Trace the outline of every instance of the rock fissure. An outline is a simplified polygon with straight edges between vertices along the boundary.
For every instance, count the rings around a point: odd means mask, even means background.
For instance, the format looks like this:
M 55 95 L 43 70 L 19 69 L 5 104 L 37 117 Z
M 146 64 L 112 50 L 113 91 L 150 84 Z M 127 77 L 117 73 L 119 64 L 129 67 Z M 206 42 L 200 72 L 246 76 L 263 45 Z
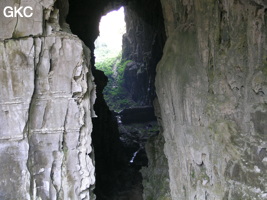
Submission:
M 34 58 L 34 69 L 33 74 L 34 72 L 33 86 L 34 84 L 33 92 L 31 96 L 31 98 L 29 106 L 29 111 L 27 123 L 27 133 L 26 137 L 27 143 L 30 144 L 30 139 L 29 141 L 30 135 L 30 127 L 29 127 L 31 123 L 31 116 L 34 100 L 36 90 L 36 86 L 37 80 L 36 78 L 38 62 L 36 62 L 36 58 L 38 57 L 38 59 L 40 55 L 36 55 L 37 50 L 38 46 L 36 43 L 36 39 L 33 39 L 33 45 L 31 49 L 32 50 L 33 48 L 34 52 L 33 56 Z M 30 157 L 32 149 L 30 148 L 33 148 L 29 145 L 28 152 L 27 160 L 26 164 L 29 175 L 30 173 L 29 188 L 29 193 L 31 196 L 35 196 L 33 195 L 34 193 L 33 182 L 34 182 L 32 170 L 31 165 L 32 167 L 32 158 Z
M 208 1 L 170 0 L 166 1 L 138 0 L 78 0 L 39 1 L 31 0 L 5 0 L 0 3 L 0 11 L 6 6 L 24 6 L 31 4 L 34 9 L 34 16 L 30 18 L 5 18 L 0 12 L 0 195 L 0 199 L 19 199 L 23 200 L 36 199 L 92 199 L 167 200 L 171 199 L 192 200 L 222 200 L 251 199 L 266 200 L 267 179 L 266 134 L 267 115 L 266 98 L 267 91 L 266 60 L 267 45 L 266 34 L 267 20 L 266 13 L 267 3 L 263 0 L 238 1 L 232 0 Z M 98 34 L 98 25 L 100 17 L 106 12 L 117 8 L 121 5 L 125 6 L 127 32 L 123 38 L 123 50 L 122 57 L 133 61 L 126 67 L 125 76 L 127 80 L 125 86 L 135 101 L 142 106 L 151 106 L 155 98 L 154 108 L 160 126 L 158 131 L 154 130 L 154 122 L 146 121 L 144 125 L 128 123 L 129 115 L 121 116 L 122 125 L 117 123 L 115 113 L 110 111 L 104 100 L 102 92 L 107 80 L 103 73 L 94 68 L 94 41 Z M 133 112 L 139 109 L 133 108 L 130 116 L 135 118 L 135 122 L 143 118 Z M 148 159 L 144 166 L 143 161 L 144 145 Z M 158 132 L 148 139 L 146 133 Z M 142 175 L 133 170 L 141 168 Z M 132 159 L 133 163 L 130 168 L 127 166 Z
M 12 33 L 12 37 L 16 36 L 15 35 L 16 29 L 18 24 L 19 14 L 16 18 L 16 23 L 14 27 L 14 29 Z M 20 7 L 21 2 L 19 0 L 18 7 Z M 15 3 L 15 5 L 16 5 L 16 4 Z

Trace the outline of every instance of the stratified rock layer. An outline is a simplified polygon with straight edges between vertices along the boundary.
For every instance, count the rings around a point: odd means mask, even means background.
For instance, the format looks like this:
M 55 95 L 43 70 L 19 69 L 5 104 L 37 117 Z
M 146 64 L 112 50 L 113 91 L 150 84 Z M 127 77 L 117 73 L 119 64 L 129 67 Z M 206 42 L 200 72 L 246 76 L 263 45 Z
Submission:
M 34 17 L 26 19 L 25 18 L 11 19 L 16 21 L 16 25 L 2 29 L 0 33 L 0 150 L 0 199 L 18 199 L 22 200 L 35 199 L 49 200 L 54 199 L 95 199 L 92 191 L 95 180 L 93 160 L 90 156 L 92 150 L 91 145 L 91 137 L 92 125 L 91 118 L 94 114 L 92 108 L 95 98 L 93 78 L 90 71 L 90 52 L 77 37 L 67 33 L 59 32 L 58 11 L 53 5 L 54 1 L 40 1 L 40 3 L 22 0 L 19 5 L 34 5 Z M 0 20 L 3 27 L 6 23 L 11 26 L 13 22 L 7 22 L 7 18 L 1 16 Z M 13 6 L 12 1 L 0 1 L 1 8 L 8 5 Z M 42 13 L 47 13 L 44 17 Z
M 1 66 L 1 133 L 1 199 L 29 199 L 29 197 L 47 199 L 53 199 L 59 196 L 63 199 L 89 198 L 88 190 L 94 183 L 94 167 L 91 159 L 88 155 L 91 151 L 91 145 L 90 133 L 92 128 L 90 106 L 91 98 L 88 93 L 93 90 L 87 86 L 93 86 L 91 76 L 87 80 L 88 66 L 81 41 L 75 37 L 66 34 L 45 37 L 27 38 L 2 42 L 1 55 L 3 62 Z M 11 192 L 10 189 L 14 190 L 18 192 Z
M 235 200 L 239 199 L 246 200 L 253 199 L 262 200 L 267 198 L 266 148 L 267 120 L 267 76 L 266 72 L 267 66 L 267 16 L 266 11 L 267 5 L 266 1 L 236 1 L 232 0 L 212 1 L 171 1 L 162 1 L 166 30 L 168 38 L 164 51 L 164 55 L 157 68 L 156 87 L 160 105 L 164 131 L 163 134 L 166 142 L 164 150 L 168 160 L 171 193 L 172 199 L 193 200 L 213 199 L 211 200 L 228 199 Z

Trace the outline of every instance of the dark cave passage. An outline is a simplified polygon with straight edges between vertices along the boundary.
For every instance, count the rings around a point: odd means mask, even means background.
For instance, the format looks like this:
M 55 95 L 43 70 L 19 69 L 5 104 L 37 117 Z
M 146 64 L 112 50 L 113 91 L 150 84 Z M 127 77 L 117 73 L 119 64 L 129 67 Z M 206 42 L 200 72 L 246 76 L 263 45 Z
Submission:
M 131 0 L 129 1 L 112 1 L 104 0 L 95 2 L 91 1 L 81 0 L 77 1 L 69 0 L 70 6 L 67 20 L 73 33 L 78 35 L 91 50 L 91 62 L 93 67 L 92 71 L 95 78 L 97 97 L 94 107 L 97 117 L 93 119 L 93 128 L 92 137 L 95 157 L 96 179 L 95 193 L 98 200 L 127 199 L 137 200 L 142 199 L 142 176 L 139 170 L 143 167 L 147 166 L 148 161 L 145 150 L 145 145 L 148 139 L 158 133 L 158 127 L 156 118 L 154 114 L 153 102 L 156 97 L 154 82 L 155 84 L 156 66 L 161 57 L 164 44 L 166 39 L 160 1 Z M 132 61 L 126 64 L 124 75 L 125 82 L 123 86 L 131 100 L 136 103 L 134 106 L 127 106 L 120 112 L 111 111 L 104 98 L 103 92 L 104 88 L 107 84 L 108 80 L 103 71 L 95 69 L 94 42 L 99 33 L 99 22 L 102 16 L 111 11 L 117 9 L 122 6 L 125 8 L 126 33 L 123 37 L 122 54 L 122 59 Z

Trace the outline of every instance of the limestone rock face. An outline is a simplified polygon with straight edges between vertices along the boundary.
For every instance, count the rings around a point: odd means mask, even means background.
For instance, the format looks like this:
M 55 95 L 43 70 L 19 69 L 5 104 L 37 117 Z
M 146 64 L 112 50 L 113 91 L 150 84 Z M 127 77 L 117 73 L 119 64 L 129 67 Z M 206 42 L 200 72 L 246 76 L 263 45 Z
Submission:
M 33 44 L 34 40 L 31 38 L 30 38 L 19 41 L 15 41 L 11 40 L 7 42 L 1 42 L 0 47 L 1 69 L 0 73 L 1 79 L 1 87 L 0 92 L 1 96 L 0 123 L 0 136 L 1 150 L 0 154 L 1 162 L 1 168 L 0 195 L 1 199 L 15 199 L 20 198 L 25 199 L 29 199 L 30 174 L 27 165 L 29 146 L 28 142 L 26 138 L 27 133 L 26 129 L 29 117 L 30 104 L 34 90 L 34 57 Z
M 253 199 L 262 200 L 267 198 L 266 132 L 267 128 L 267 76 L 266 72 L 267 46 L 267 15 L 266 11 L 267 5 L 266 1 L 236 1 L 232 0 L 212 1 L 189 1 L 171 0 L 169 1 L 162 1 L 166 30 L 168 37 L 163 57 L 157 67 L 156 88 L 160 106 L 165 142 L 164 151 L 168 160 L 171 195 L 172 199 L 191 200 L 200 200 L 207 199 L 220 200 Z
M 5 28 L 1 28 L 0 33 L 0 39 L 12 38 L 16 38 L 23 37 L 31 35 L 43 35 L 48 31 L 52 28 L 48 26 L 49 22 L 48 21 L 55 17 L 53 15 L 58 15 L 58 10 L 53 8 L 53 3 L 54 5 L 55 0 L 43 0 L 39 1 L 33 0 L 2 0 L 0 3 L 0 26 Z M 28 6 L 32 6 L 32 11 L 28 9 L 26 13 L 28 16 L 31 12 L 33 14 L 32 17 L 26 18 L 28 17 L 22 17 L 18 14 L 17 16 L 9 17 L 4 17 L 4 10 L 6 6 L 19 9 L 20 7 L 24 7 L 20 11 L 23 15 L 23 9 Z M 11 9 L 6 9 L 7 15 L 11 15 Z
M 131 60 L 132 62 L 128 63 L 125 69 L 124 76 L 125 81 L 124 85 L 132 99 L 140 105 L 152 105 L 155 97 L 155 78 L 156 66 L 162 56 L 163 46 L 166 40 L 164 24 L 160 1 L 158 0 L 134 0 L 129 2 L 125 8 L 126 33 L 123 37 L 123 52 L 122 57 L 126 60 Z
M 141 173 L 142 171 L 143 181 L 144 190 L 143 193 L 143 199 L 145 200 L 149 199 L 158 200 L 170 200 L 172 199 L 170 194 L 169 179 L 168 163 L 164 153 L 163 149 L 165 142 L 163 137 L 160 133 L 159 135 L 154 137 L 150 138 L 146 145 L 146 152 L 149 162 L 149 164 L 147 168 L 142 168 Z
M 34 17 L 27 19 L 18 17 L 8 19 L 1 16 L 0 21 L 1 27 L 6 26 L 0 32 L 0 153 L 0 199 L 40 199 L 44 200 L 59 199 L 95 199 L 92 191 L 95 180 L 93 160 L 90 156 L 92 151 L 91 144 L 92 123 L 90 118 L 94 116 L 92 106 L 95 100 L 95 88 L 90 68 L 90 52 L 77 37 L 69 33 L 59 32 L 59 19 L 54 6 L 54 1 L 25 1 L 21 0 L 19 5 L 34 5 Z M 15 1 L 1 1 L 0 6 L 15 5 Z M 50 25 L 46 22 L 48 18 Z M 47 13 L 44 17 L 42 13 Z
M 162 58 L 157 67 L 156 87 L 158 99 L 157 116 L 163 129 L 159 136 L 150 140 L 146 147 L 149 160 L 148 168 L 142 168 L 144 190 L 143 199 L 204 200 L 265 200 L 267 196 L 267 136 L 267 2 L 263 0 L 207 0 L 203 1 L 181 0 L 161 0 L 167 41 Z M 93 106 L 95 99 L 95 88 L 90 66 L 90 52 L 76 36 L 62 31 L 70 31 L 65 21 L 68 10 L 68 0 L 1 0 L 0 5 L 0 171 L 0 200 L 18 199 L 20 200 L 95 199 L 93 191 L 95 180 L 95 171 L 91 141 Z M 147 0 L 99 0 L 98 3 L 88 0 L 79 1 L 69 0 L 72 11 L 69 16 L 72 30 L 93 49 L 93 42 L 98 33 L 97 27 L 101 14 L 105 13 L 105 9 L 117 8 L 122 4 L 128 5 L 128 34 L 124 36 L 125 45 L 125 58 L 134 60 L 135 65 L 128 69 L 133 91 L 142 88 L 151 89 L 143 100 L 144 104 L 151 104 L 154 96 L 153 88 L 155 72 L 153 67 L 160 59 L 165 38 L 162 19 L 155 10 L 160 11 L 159 5 Z M 100 115 L 95 121 L 96 150 L 100 153 L 98 158 L 100 178 L 104 183 L 96 193 L 101 194 L 108 186 L 111 192 L 116 174 L 113 170 L 119 167 L 118 139 L 114 120 L 100 93 L 99 103 L 95 106 Z M 33 18 L 4 18 L 2 10 L 7 6 L 29 6 L 33 7 Z M 102 73 L 96 70 L 100 92 L 106 80 Z

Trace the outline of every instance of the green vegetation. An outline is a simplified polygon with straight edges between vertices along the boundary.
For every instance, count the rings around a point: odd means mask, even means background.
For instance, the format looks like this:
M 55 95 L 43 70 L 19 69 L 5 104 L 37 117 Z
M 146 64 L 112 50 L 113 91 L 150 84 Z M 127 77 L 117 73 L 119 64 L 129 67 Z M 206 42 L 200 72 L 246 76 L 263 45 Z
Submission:
M 135 105 L 135 102 L 129 97 L 129 93 L 127 91 L 124 87 L 124 73 L 127 63 L 132 62 L 129 60 L 124 60 L 123 61 L 121 51 L 118 56 L 112 58 L 108 58 L 103 61 L 96 63 L 96 68 L 104 72 L 105 74 L 108 78 L 108 83 L 103 92 L 106 101 L 111 110 L 118 111 L 119 111 L 125 108 L 129 108 L 130 106 Z

